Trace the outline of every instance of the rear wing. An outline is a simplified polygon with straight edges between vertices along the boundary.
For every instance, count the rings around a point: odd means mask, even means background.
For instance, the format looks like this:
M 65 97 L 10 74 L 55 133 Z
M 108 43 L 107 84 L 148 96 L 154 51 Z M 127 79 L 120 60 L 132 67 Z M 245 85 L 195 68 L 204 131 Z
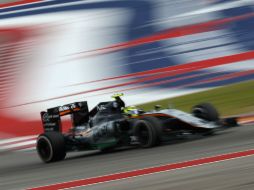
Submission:
M 88 108 L 87 101 L 82 101 L 84 102 L 77 102 L 65 105 L 47 109 L 47 111 L 42 111 L 41 114 L 41 119 L 43 126 L 45 132 L 54 131 L 62 132 L 62 129 L 61 116 L 70 115 L 71 115 L 71 118 L 73 127 L 78 126 L 88 121 L 89 117 L 89 112 Z

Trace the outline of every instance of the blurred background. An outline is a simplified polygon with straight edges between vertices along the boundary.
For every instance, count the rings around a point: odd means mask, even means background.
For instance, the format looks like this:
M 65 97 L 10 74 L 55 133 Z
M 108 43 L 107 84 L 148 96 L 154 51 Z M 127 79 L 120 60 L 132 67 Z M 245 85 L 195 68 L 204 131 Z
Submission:
M 100 101 L 107 101 L 113 93 L 124 92 L 127 105 L 140 104 L 205 91 L 243 82 L 244 86 L 233 87 L 229 90 L 220 92 L 220 97 L 213 95 L 209 97 L 209 93 L 198 97 L 195 101 L 205 98 L 212 98 L 220 107 L 226 100 L 234 101 L 227 96 L 235 94 L 238 102 L 245 102 L 243 112 L 249 113 L 253 111 L 254 67 L 254 0 L 248 0 L 137 0 L 28 0 L 12 1 L 2 0 L 0 6 L 0 139 L 20 136 L 35 135 L 41 132 L 40 112 L 48 108 L 73 102 L 87 100 L 90 109 Z M 237 112 L 228 113 L 225 109 L 223 115 L 237 114 Z M 239 103 L 238 107 L 244 106 Z

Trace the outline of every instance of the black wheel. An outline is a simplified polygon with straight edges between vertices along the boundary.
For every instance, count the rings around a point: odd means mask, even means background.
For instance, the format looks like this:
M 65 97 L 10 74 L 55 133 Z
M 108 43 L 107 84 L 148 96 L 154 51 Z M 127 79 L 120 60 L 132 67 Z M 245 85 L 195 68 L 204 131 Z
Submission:
M 215 107 L 209 103 L 202 103 L 197 105 L 192 108 L 192 114 L 196 117 L 203 119 L 207 121 L 212 121 L 216 122 L 219 121 L 219 114 Z
M 47 163 L 59 161 L 64 159 L 66 155 L 65 144 L 64 138 L 62 134 L 58 132 L 49 132 L 42 134 L 38 137 L 37 141 L 37 145 L 36 148 L 39 155 L 43 162 Z
M 139 120 L 134 123 L 134 135 L 137 137 L 141 147 L 143 148 L 147 148 L 152 147 L 158 144 L 159 140 L 159 131 L 160 130 L 156 129 L 161 127 L 161 124 L 157 118 L 150 117 L 146 117 L 145 119 Z

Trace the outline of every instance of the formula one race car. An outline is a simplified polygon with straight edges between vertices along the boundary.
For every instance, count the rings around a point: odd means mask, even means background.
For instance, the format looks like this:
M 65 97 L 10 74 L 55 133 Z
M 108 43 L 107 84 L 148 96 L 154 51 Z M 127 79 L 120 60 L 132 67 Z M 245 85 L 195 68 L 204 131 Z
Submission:
M 73 103 L 49 109 L 45 112 L 41 112 L 41 117 L 44 130 L 44 133 L 40 135 L 37 140 L 37 151 L 41 159 L 46 163 L 63 160 L 66 156 L 66 152 L 75 151 L 91 150 L 98 149 L 104 151 L 111 150 L 117 147 L 134 145 L 146 148 L 155 146 L 164 141 L 167 141 L 174 136 L 180 136 L 186 134 L 200 134 L 205 135 L 212 134 L 216 128 L 222 127 L 217 110 L 210 103 L 204 103 L 194 106 L 191 114 L 175 109 L 162 109 L 156 105 L 154 110 L 146 112 L 135 107 L 125 107 L 125 102 L 120 98 L 121 94 L 114 96 L 115 101 L 103 102 L 99 103 L 96 107 L 89 111 L 88 106 L 86 101 Z M 68 133 L 63 133 L 61 127 L 61 116 L 71 114 L 72 126 Z

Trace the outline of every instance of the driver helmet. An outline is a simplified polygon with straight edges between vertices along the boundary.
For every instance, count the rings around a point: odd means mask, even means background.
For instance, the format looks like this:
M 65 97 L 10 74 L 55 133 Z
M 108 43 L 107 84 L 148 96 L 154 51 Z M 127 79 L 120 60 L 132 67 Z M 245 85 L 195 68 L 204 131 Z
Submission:
M 138 116 L 139 112 L 138 108 L 135 106 L 127 106 L 129 107 L 125 107 L 123 110 L 124 113 L 131 116 Z

